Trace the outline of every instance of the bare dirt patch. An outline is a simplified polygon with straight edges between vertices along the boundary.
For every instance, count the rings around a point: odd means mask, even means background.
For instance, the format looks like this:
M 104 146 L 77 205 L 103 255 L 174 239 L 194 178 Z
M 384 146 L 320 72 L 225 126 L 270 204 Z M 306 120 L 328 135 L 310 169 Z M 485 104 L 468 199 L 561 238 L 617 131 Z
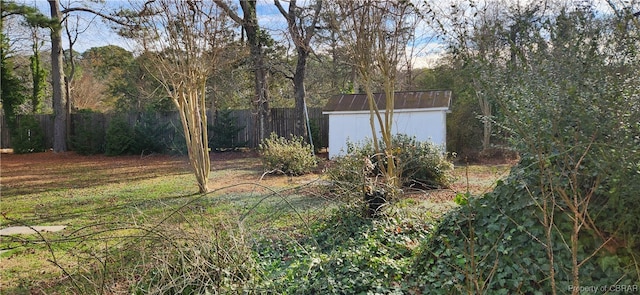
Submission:
M 86 156 L 71 152 L 60 153 L 44 152 L 31 154 L 17 154 L 5 153 L 0 155 L 0 170 L 2 194 L 6 196 L 11 195 L 31 194 L 49 191 L 88 187 L 147 179 L 161 176 L 185 174 L 191 173 L 191 169 L 186 156 L 162 155 L 158 154 L 142 156 L 124 156 L 110 157 L 103 155 L 94 155 Z M 225 192 L 244 192 L 254 190 L 262 186 L 270 186 L 283 187 L 308 182 L 321 177 L 317 173 L 299 177 L 291 177 L 280 175 L 263 175 L 264 171 L 258 153 L 254 151 L 243 151 L 239 152 L 211 153 L 212 167 L 209 187 L 212 191 L 225 188 Z

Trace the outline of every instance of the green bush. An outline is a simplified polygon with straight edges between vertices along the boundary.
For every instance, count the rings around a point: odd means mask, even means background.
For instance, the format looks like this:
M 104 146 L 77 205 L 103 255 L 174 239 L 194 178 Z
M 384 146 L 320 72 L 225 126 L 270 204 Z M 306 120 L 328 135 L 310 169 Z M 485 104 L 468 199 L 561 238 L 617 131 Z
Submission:
M 144 113 L 140 115 L 133 128 L 134 140 L 131 146 L 131 152 L 135 154 L 156 153 L 162 153 L 169 149 L 170 145 L 164 135 L 171 133 L 172 130 L 168 123 L 164 124 L 161 124 L 155 120 L 153 113 Z
M 398 166 L 402 171 L 403 184 L 407 187 L 436 188 L 448 187 L 452 181 L 450 173 L 453 168 L 453 164 L 447 160 L 444 149 L 429 141 L 423 142 L 417 141 L 416 137 L 410 137 L 401 133 L 393 137 L 393 146 L 399 150 L 397 155 L 398 161 Z
M 40 152 L 45 151 L 44 137 L 43 132 L 37 120 L 31 115 L 26 115 L 21 117 L 20 117 L 17 130 L 12 130 L 11 137 L 14 153 L 18 154 Z
M 447 187 L 451 181 L 450 172 L 454 167 L 446 158 L 444 152 L 441 148 L 430 142 L 421 142 L 412 137 L 401 134 L 393 136 L 393 142 L 396 152 L 396 165 L 401 171 L 401 180 L 404 187 L 432 188 Z M 380 173 L 379 166 L 386 165 L 386 158 L 375 156 L 374 148 L 370 140 L 359 144 L 348 143 L 347 155 L 336 158 L 334 162 L 327 172 L 330 180 L 339 186 L 350 185 L 362 186 L 363 182 L 362 168 L 365 158 L 370 158 L 376 168 L 375 172 Z M 384 145 L 381 141 L 380 146 L 384 150 Z
M 73 120 L 73 134 L 71 137 L 71 148 L 81 155 L 90 155 L 103 153 L 105 148 L 105 126 L 104 122 L 105 120 L 104 115 L 90 110 L 81 110 L 76 114 L 74 114 L 75 120 Z
M 546 227 L 542 224 L 543 215 L 540 207 L 545 197 L 538 188 L 541 175 L 532 157 L 524 157 L 519 165 L 513 168 L 508 178 L 498 182 L 495 190 L 480 197 L 467 198 L 468 203 L 445 215 L 434 234 L 421 245 L 420 254 L 416 256 L 414 268 L 416 272 L 410 280 L 421 283 L 415 288 L 420 288 L 424 294 L 466 294 L 470 293 L 507 294 L 551 294 L 553 287 L 549 281 L 551 262 L 547 250 Z M 596 251 L 603 241 L 595 236 L 593 230 L 583 229 L 579 241 L 577 252 L 581 266 L 579 270 L 580 285 L 587 286 L 637 285 L 640 281 L 636 262 L 630 248 L 613 253 L 604 250 Z M 569 243 L 572 222 L 570 213 L 558 203 L 554 213 L 554 226 L 551 233 L 551 245 L 555 272 L 556 290 L 564 292 L 572 285 L 572 255 Z
M 124 117 L 118 116 L 113 119 L 110 124 L 107 130 L 106 137 L 106 143 L 105 154 L 109 156 L 113 156 L 126 154 L 131 153 L 134 143 L 134 132 L 132 128 Z
M 292 136 L 292 139 L 287 139 L 276 134 L 272 133 L 269 138 L 263 140 L 263 142 L 259 145 L 259 149 L 264 165 L 267 170 L 272 170 L 289 175 L 299 175 L 311 172 L 317 165 L 317 160 L 313 153 L 311 146 L 305 143 L 301 137 Z

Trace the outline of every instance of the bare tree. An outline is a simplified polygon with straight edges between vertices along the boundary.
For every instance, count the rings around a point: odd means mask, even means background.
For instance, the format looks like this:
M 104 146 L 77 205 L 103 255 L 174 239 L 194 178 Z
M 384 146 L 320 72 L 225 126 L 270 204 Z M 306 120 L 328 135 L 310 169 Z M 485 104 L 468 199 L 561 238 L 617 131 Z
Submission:
M 204 193 L 208 191 L 207 184 L 211 166 L 209 154 L 206 107 L 206 82 L 216 63 L 219 48 L 227 33 L 222 12 L 214 3 L 206 1 L 161 0 L 146 3 L 145 8 L 147 12 L 140 20 L 142 33 L 138 41 L 146 47 L 147 55 L 151 60 L 147 71 L 160 83 L 179 111 L 189 155 L 190 162 L 195 174 L 200 192 Z
M 109 106 L 104 104 L 105 98 L 105 94 L 107 91 L 107 86 L 100 79 L 96 78 L 92 72 L 88 71 L 73 81 L 73 94 L 72 92 L 73 107 L 79 109 L 91 109 L 97 111 L 106 111 L 110 110 Z
M 288 77 L 293 81 L 294 87 L 295 111 L 295 116 L 294 135 L 303 137 L 308 135 L 304 126 L 306 111 L 306 103 L 305 98 L 306 94 L 305 83 L 307 59 L 312 51 L 310 44 L 311 40 L 316 34 L 316 28 L 320 18 L 320 14 L 322 7 L 323 0 L 316 0 L 310 8 L 301 7 L 297 6 L 297 0 L 290 0 L 288 10 L 285 10 L 279 0 L 274 0 L 275 5 L 287 21 L 289 33 L 296 49 L 297 59 L 295 70 L 293 77 Z
M 370 109 L 370 122 L 374 147 L 379 157 L 386 157 L 386 167 L 381 167 L 387 185 L 396 189 L 400 184 L 399 177 L 400 171 L 396 168 L 392 138 L 395 92 L 399 61 L 405 53 L 406 46 L 413 36 L 418 15 L 416 7 L 408 1 L 378 1 L 372 0 L 350 1 L 338 1 L 342 26 L 346 29 L 341 32 L 342 40 L 348 47 L 361 84 L 367 96 Z M 382 111 L 377 104 L 374 95 L 375 84 L 376 79 L 381 79 L 385 100 L 385 107 Z M 378 136 L 379 131 L 385 147 L 384 152 L 379 145 Z
M 73 104 L 72 87 L 74 80 L 76 72 L 76 61 L 75 54 L 73 47 L 76 43 L 78 39 L 79 34 L 79 30 L 76 16 L 75 28 L 72 30 L 69 23 L 69 18 L 68 16 L 63 19 L 65 31 L 69 45 L 68 51 L 68 55 L 66 58 L 63 54 L 63 59 L 66 63 L 68 67 L 68 71 L 65 75 L 64 79 L 65 85 L 66 107 L 66 131 L 67 141 L 71 140 L 70 139 L 71 127 L 71 112 L 73 108 Z M 71 33 L 75 30 L 74 34 Z

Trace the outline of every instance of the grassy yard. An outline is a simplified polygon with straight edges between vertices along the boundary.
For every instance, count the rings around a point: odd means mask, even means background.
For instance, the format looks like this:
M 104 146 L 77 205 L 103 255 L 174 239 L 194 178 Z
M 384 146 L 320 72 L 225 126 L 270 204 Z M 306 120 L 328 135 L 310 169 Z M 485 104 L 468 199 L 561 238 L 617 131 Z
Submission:
M 309 238 L 313 239 L 313 249 L 350 247 L 353 240 L 335 240 L 318 230 L 328 224 L 339 224 L 344 217 L 335 217 L 335 209 L 345 207 L 346 201 L 330 197 L 324 189 L 321 173 L 297 177 L 264 175 L 259 159 L 252 153 L 214 155 L 211 188 L 213 192 L 205 196 L 197 196 L 197 187 L 184 158 L 167 156 L 130 157 L 80 156 L 70 153 L 60 154 L 42 153 L 29 155 L 3 154 L 1 160 L 1 227 L 15 226 L 66 225 L 62 232 L 33 235 L 3 236 L 0 245 L 0 294 L 60 293 L 131 293 L 132 287 L 175 265 L 169 253 L 197 249 L 196 256 L 183 254 L 191 259 L 189 265 L 200 265 L 196 261 L 221 258 L 201 255 L 210 244 L 228 250 L 227 265 L 241 265 L 247 262 L 234 260 L 256 256 L 253 261 L 259 265 L 251 270 L 234 269 L 239 272 L 262 270 L 257 276 L 279 271 L 284 262 L 289 269 L 297 269 L 289 262 L 292 249 L 307 251 L 304 257 L 322 260 L 322 250 L 309 250 Z M 456 193 L 469 191 L 474 194 L 490 191 L 495 181 L 508 173 L 509 165 L 455 167 L 455 182 L 450 190 L 412 192 L 393 210 L 394 216 L 406 216 L 414 223 L 432 225 L 437 217 L 456 205 L 451 201 Z M 402 231 L 416 226 L 411 224 L 387 222 L 379 227 L 384 231 Z M 265 246 L 266 241 L 275 240 L 288 247 L 280 250 Z M 373 225 L 353 219 L 370 231 L 377 231 Z M 402 247 L 414 247 L 417 241 L 411 239 Z M 162 278 L 170 277 L 168 270 Z

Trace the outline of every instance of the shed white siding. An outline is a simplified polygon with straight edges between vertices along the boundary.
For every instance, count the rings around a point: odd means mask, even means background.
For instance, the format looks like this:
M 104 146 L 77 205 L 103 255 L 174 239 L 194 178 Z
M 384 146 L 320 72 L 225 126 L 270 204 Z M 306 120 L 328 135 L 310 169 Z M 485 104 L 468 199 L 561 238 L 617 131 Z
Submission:
M 394 112 L 392 132 L 395 134 L 406 134 L 410 136 L 415 136 L 418 141 L 430 141 L 436 144 L 444 146 L 446 143 L 446 113 L 449 108 L 430 108 L 428 109 L 396 109 Z M 324 113 L 329 115 L 329 157 L 333 158 L 339 155 L 344 155 L 347 150 L 347 142 L 355 143 L 372 138 L 372 133 L 370 125 L 370 115 L 369 111 L 333 111 Z M 380 128 L 376 118 L 376 132 L 380 138 Z

